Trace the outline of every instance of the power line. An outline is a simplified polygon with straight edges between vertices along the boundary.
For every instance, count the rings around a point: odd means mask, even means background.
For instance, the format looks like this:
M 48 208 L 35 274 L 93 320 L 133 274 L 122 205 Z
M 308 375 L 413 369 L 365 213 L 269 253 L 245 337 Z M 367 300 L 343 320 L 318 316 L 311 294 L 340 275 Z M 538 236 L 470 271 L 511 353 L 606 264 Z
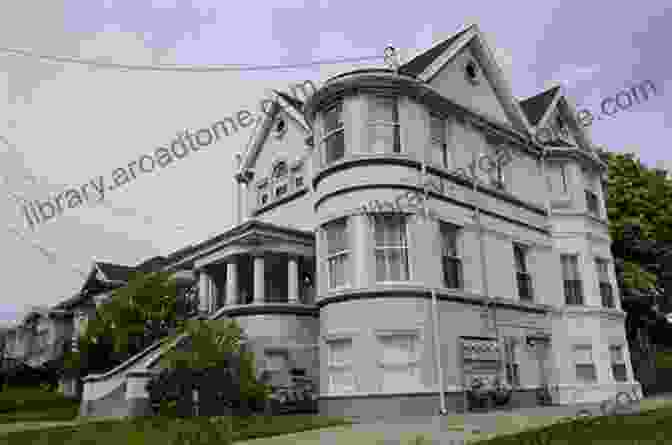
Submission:
M 47 258 L 50 264 L 55 264 L 59 262 L 59 257 L 52 251 L 51 251 L 40 244 L 29 239 L 26 235 L 16 228 L 8 225 L 5 229 L 9 232 L 13 234 L 18 240 L 26 242 L 32 246 L 35 249 L 42 255 Z M 68 262 L 68 267 L 73 271 L 81 275 L 82 277 L 86 278 L 88 277 L 88 273 L 79 267 L 75 266 Z
M 116 69 L 132 71 L 161 71 L 184 72 L 221 72 L 244 71 L 256 71 L 277 70 L 299 68 L 323 65 L 328 65 L 385 59 L 384 56 L 370 56 L 334 59 L 318 60 L 308 62 L 293 64 L 259 65 L 226 64 L 222 65 L 207 65 L 197 66 L 166 64 L 152 65 L 135 65 L 98 61 L 94 59 L 88 59 L 76 57 L 38 54 L 32 51 L 28 50 L 14 48 L 0 47 L 0 53 L 4 53 L 61 63 L 71 63 L 110 69 Z
M 142 215 L 138 213 L 136 209 L 116 207 L 106 200 L 96 201 L 91 207 L 101 205 L 111 211 L 114 216 L 134 216 L 142 219 L 145 224 L 153 225 L 156 222 L 154 218 L 147 215 Z M 53 189 L 54 187 L 42 178 L 37 177 L 32 174 L 24 174 L 24 179 L 27 179 L 33 185 L 47 189 Z M 18 204 L 23 205 L 27 203 L 26 194 L 20 195 L 11 191 L 3 192 Z M 4 135 L 0 134 L 0 140 L 15 153 L 18 153 L 16 146 L 7 139 Z M 0 178 L 9 187 L 9 177 L 0 173 Z M 185 230 L 185 225 L 179 224 L 174 226 L 177 232 Z

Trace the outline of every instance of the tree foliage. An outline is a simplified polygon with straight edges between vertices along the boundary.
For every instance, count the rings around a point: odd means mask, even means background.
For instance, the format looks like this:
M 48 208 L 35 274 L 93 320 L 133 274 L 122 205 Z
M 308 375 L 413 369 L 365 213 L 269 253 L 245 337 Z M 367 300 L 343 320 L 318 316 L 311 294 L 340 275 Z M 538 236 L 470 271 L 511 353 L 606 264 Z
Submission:
M 245 346 L 245 338 L 242 330 L 235 321 L 217 320 L 189 320 L 164 347 L 164 354 L 159 365 L 164 370 L 148 384 L 148 391 L 153 402 L 161 405 L 161 413 L 187 416 L 191 414 L 192 390 L 199 390 L 202 414 L 217 415 L 223 414 L 222 409 L 230 409 L 243 413 L 262 406 L 270 393 L 270 388 L 258 381 L 255 375 L 254 356 Z M 184 341 L 179 343 L 184 335 Z
M 179 328 L 197 303 L 189 299 L 185 294 L 187 290 L 179 287 L 168 271 L 134 276 L 127 285 L 114 291 L 109 301 L 102 304 L 97 310 L 96 317 L 87 323 L 86 331 L 79 338 L 78 351 L 69 353 L 66 358 L 66 367 L 76 374 L 82 375 L 107 371 Z
M 631 153 L 613 153 L 602 151 L 599 156 L 608 163 L 609 171 L 606 202 L 610 224 L 609 229 L 613 241 L 612 252 L 617 261 L 617 270 L 621 287 L 627 290 L 632 289 L 652 293 L 670 293 L 671 289 L 664 291 L 664 284 L 672 274 L 672 264 L 669 259 L 672 258 L 672 182 L 665 175 L 647 167 Z

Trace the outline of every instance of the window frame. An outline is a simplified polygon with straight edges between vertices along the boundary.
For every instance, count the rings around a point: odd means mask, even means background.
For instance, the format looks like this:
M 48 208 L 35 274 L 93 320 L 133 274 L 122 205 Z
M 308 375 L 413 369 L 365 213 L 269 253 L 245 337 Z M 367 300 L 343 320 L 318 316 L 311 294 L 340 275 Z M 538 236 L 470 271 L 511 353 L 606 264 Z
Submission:
M 586 208 L 588 213 L 592 216 L 597 218 L 601 218 L 600 204 L 598 195 L 594 191 L 589 189 L 585 189 Z M 591 204 L 595 207 L 593 209 Z
M 579 268 L 579 255 L 574 253 L 562 253 L 560 256 L 561 270 L 563 282 L 565 301 L 565 305 L 580 306 L 585 305 L 585 295 L 583 287 L 583 282 Z M 571 274 L 574 278 L 570 277 L 568 278 L 565 274 L 566 269 L 562 258 L 569 258 L 574 260 L 570 265 L 576 268 Z M 572 296 L 568 294 L 569 283 L 571 283 L 576 287 L 572 287 L 572 291 L 577 291 L 577 295 L 573 296 L 577 302 L 569 302 Z
M 423 339 L 421 329 L 403 329 L 381 330 L 375 330 L 375 336 L 378 349 L 380 355 L 377 361 L 377 365 L 382 374 L 379 386 L 379 392 L 398 392 L 396 391 L 389 391 L 384 389 L 385 381 L 385 370 L 402 370 L 407 371 L 410 378 L 415 380 L 414 385 L 417 389 L 422 386 L 421 375 L 422 343 Z M 384 343 L 384 339 L 396 338 L 394 337 L 405 337 L 411 339 L 408 357 L 406 360 L 394 361 L 385 360 L 384 356 L 385 348 L 389 347 Z M 411 390 L 416 388 L 404 388 L 401 390 Z
M 463 264 L 459 246 L 460 242 L 460 237 L 462 228 L 449 222 L 443 221 L 439 221 L 439 234 L 441 238 L 441 245 L 442 279 L 443 287 L 447 289 L 455 289 L 457 290 L 464 289 Z M 447 261 L 457 263 L 457 287 L 449 287 L 448 284 L 446 263 Z M 446 239 L 449 231 L 454 237 L 454 255 L 449 255 Z
M 583 383 L 588 384 L 598 383 L 598 378 L 597 371 L 593 354 L 593 349 L 592 344 L 576 344 L 572 345 L 573 361 L 576 381 L 579 383 Z M 578 372 L 579 366 L 586 367 L 590 366 L 592 370 L 592 374 L 594 377 L 589 380 L 580 378 Z M 577 360 L 577 352 L 581 350 L 590 352 L 590 361 L 585 361 Z
M 625 349 L 624 344 L 620 343 L 618 344 L 610 344 L 609 346 L 610 366 L 612 378 L 617 382 L 628 382 L 628 373 L 627 366 L 625 358 Z M 620 352 L 620 360 L 616 361 L 613 360 L 612 350 L 617 348 Z M 622 379 L 617 378 L 617 373 L 615 370 L 616 366 L 622 367 L 623 371 L 624 378 Z
M 611 308 L 615 308 L 615 301 L 609 269 L 609 265 L 610 261 L 601 257 L 595 257 L 594 261 L 596 268 L 600 296 L 601 298 L 601 303 L 603 307 Z M 607 296 L 604 291 L 608 287 L 609 291 Z
M 399 283 L 407 283 L 411 281 L 411 276 L 409 252 L 409 233 L 408 214 L 395 212 L 379 212 L 372 215 L 373 235 L 373 251 L 375 268 L 374 275 L 376 284 Z M 403 236 L 402 245 L 390 245 L 378 246 L 376 234 L 378 230 L 378 222 L 385 218 L 399 219 L 404 226 L 401 232 Z M 388 251 L 396 251 L 402 252 L 403 263 L 399 265 L 403 273 L 404 270 L 406 279 L 395 280 L 391 279 L 392 265 Z M 381 251 L 385 252 L 383 255 L 385 259 L 385 279 L 379 279 L 378 274 L 378 258 L 377 254 Z M 384 232 L 383 239 L 387 235 Z
M 340 100 L 327 107 L 324 111 L 322 119 L 323 125 L 323 135 L 320 141 L 320 145 L 323 156 L 323 165 L 330 165 L 339 161 L 345 158 L 346 150 L 344 114 L 344 102 Z M 330 160 L 330 156 L 329 143 L 330 139 L 340 133 L 343 139 L 342 154 L 341 156 Z M 336 123 L 341 124 L 331 129 L 327 129 L 327 114 L 336 110 L 337 114 Z
M 513 242 L 514 265 L 515 269 L 518 294 L 520 300 L 529 302 L 534 301 L 534 289 L 532 279 L 532 275 L 529 270 L 527 261 L 529 253 L 530 247 L 524 244 L 517 242 Z M 521 290 L 521 280 L 526 280 L 529 284 L 529 296 L 522 296 L 523 292 Z M 522 266 L 519 263 L 519 259 L 521 260 Z M 518 253 L 520 253 L 520 258 L 519 257 Z
M 327 278 L 326 283 L 327 291 L 337 291 L 341 289 L 349 288 L 351 284 L 349 271 L 349 267 L 352 250 L 349 233 L 349 221 L 348 217 L 341 217 L 323 224 L 322 228 L 324 244 L 324 256 L 323 260 L 325 265 L 325 271 Z M 343 223 L 343 231 L 347 248 L 329 254 L 329 240 L 327 232 L 331 227 Z M 334 259 L 343 257 L 343 271 L 344 279 L 342 284 L 332 286 L 332 278 L 330 265 Z
M 333 352 L 332 345 L 335 343 L 344 342 L 349 343 L 350 354 L 352 354 L 354 350 L 354 339 L 350 336 L 340 336 L 336 337 L 330 337 L 324 339 L 327 351 L 327 382 L 328 392 L 331 394 L 344 394 L 356 392 L 357 384 L 355 377 L 353 366 L 354 361 L 351 356 L 349 360 L 338 362 L 333 361 Z M 341 388 L 337 391 L 335 387 L 332 370 L 344 371 L 350 375 L 351 385 Z
M 367 96 L 366 100 L 367 106 L 367 117 L 365 125 L 367 132 L 367 152 L 377 154 L 402 154 L 400 131 L 399 97 L 393 95 L 377 94 Z M 382 127 L 393 127 L 393 144 L 391 152 L 385 151 L 380 153 L 373 150 L 374 145 L 371 128 L 376 127 Z M 377 101 L 388 101 L 392 103 L 393 107 L 392 106 L 393 121 L 384 121 L 372 120 L 371 118 L 377 105 Z
M 434 162 L 434 153 L 437 148 L 440 150 L 441 158 L 441 166 L 447 169 L 452 167 L 452 157 L 448 150 L 446 133 L 448 128 L 448 120 L 433 113 L 429 113 L 429 136 L 430 148 L 432 151 L 430 158 Z M 434 125 L 435 121 L 440 123 L 440 138 L 435 138 L 435 132 L 438 132 Z
M 521 345 L 519 339 L 516 337 L 508 337 L 504 343 L 504 352 L 506 376 L 507 381 L 512 387 L 517 388 L 521 387 L 520 376 L 520 359 L 519 354 Z

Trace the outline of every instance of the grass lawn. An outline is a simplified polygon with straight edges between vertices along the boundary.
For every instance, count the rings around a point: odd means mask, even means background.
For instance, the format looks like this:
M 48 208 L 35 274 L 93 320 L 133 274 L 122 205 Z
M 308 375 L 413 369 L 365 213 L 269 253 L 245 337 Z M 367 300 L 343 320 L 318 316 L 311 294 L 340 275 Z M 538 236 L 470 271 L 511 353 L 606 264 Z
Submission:
M 24 422 L 55 421 L 65 421 L 75 419 L 78 414 L 79 406 L 79 401 L 69 399 L 60 394 L 55 392 L 51 392 L 38 388 L 5 388 L 0 394 L 0 424 Z
M 186 431 L 208 437 L 212 437 L 212 442 L 221 445 L 225 445 L 226 441 L 214 434 L 228 431 L 225 425 L 213 425 L 205 418 L 179 421 L 173 418 L 153 418 L 131 420 L 107 419 L 95 421 L 86 421 L 51 423 L 42 427 L 35 424 L 22 424 L 13 429 L 8 425 L 0 436 L 0 444 L 33 445 L 46 444 L 79 444 L 88 443 L 100 445 L 118 445 L 130 443 L 159 443 L 163 445 L 172 444 L 179 431 Z M 271 436 L 282 435 L 319 428 L 349 424 L 348 419 L 306 415 L 288 415 L 284 416 L 256 416 L 245 418 L 233 418 L 232 434 L 225 434 L 235 441 L 241 441 Z

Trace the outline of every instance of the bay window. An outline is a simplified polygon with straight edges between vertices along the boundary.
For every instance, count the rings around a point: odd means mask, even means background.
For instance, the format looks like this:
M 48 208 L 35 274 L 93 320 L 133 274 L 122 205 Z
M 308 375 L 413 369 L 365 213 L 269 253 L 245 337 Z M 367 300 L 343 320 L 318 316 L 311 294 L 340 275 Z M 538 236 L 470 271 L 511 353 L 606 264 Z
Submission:
M 323 139 L 324 149 L 324 158 L 327 164 L 337 161 L 344 157 L 345 153 L 345 143 L 343 119 L 343 112 L 342 114 L 343 105 L 341 101 L 326 110 L 324 114 L 324 135 Z
M 368 102 L 369 110 L 368 129 L 370 149 L 373 153 L 401 153 L 401 148 L 399 130 L 399 122 L 398 103 L 396 97 L 378 96 L 373 96 Z
M 374 225 L 375 241 L 376 281 L 380 282 L 399 281 L 405 281 L 409 280 L 409 274 L 407 236 L 406 215 L 400 214 L 378 214 L 374 216 Z
M 348 267 L 350 250 L 347 229 L 347 218 L 342 218 L 329 223 L 324 226 L 324 239 L 326 246 L 326 266 L 328 289 L 334 289 L 343 287 L 348 285 Z

